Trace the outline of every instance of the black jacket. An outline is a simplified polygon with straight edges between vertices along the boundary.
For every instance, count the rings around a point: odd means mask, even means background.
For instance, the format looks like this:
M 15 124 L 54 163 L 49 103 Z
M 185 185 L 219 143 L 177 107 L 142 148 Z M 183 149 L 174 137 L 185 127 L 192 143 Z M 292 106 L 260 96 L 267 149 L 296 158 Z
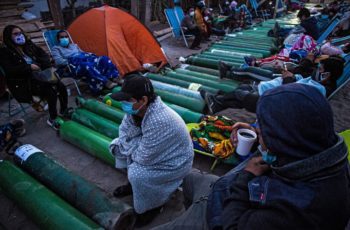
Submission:
M 314 17 L 309 17 L 301 22 L 300 25 L 306 30 L 305 34 L 311 36 L 313 39 L 317 40 L 319 38 L 320 34 L 317 22 L 317 19 Z
M 2 47 L 0 50 L 0 65 L 3 69 L 5 73 L 7 86 L 16 100 L 20 102 L 27 103 L 31 101 L 32 97 L 31 91 L 32 83 L 32 71 L 30 65 L 26 63 L 23 57 L 15 50 L 10 49 L 6 47 Z M 42 49 L 34 44 L 30 44 L 25 50 L 26 55 L 32 58 L 35 63 L 42 69 L 48 68 L 52 66 L 51 64 L 49 55 Z
M 249 230 L 260 229 L 272 230 L 276 229 L 295 230 L 323 229 L 328 230 L 344 230 L 350 216 L 350 189 L 349 166 L 347 159 L 347 149 L 341 137 L 336 145 L 320 154 L 304 160 L 273 169 L 273 173 L 258 177 L 244 171 L 222 177 L 214 184 L 213 189 L 208 201 L 207 218 L 210 229 L 245 229 Z

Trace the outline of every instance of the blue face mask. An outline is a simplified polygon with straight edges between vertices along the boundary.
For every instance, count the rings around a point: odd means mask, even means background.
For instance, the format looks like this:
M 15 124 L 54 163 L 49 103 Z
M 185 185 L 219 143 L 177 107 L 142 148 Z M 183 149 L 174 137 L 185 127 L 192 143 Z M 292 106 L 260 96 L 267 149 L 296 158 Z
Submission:
M 60 38 L 59 42 L 60 46 L 65 47 L 67 47 L 69 44 L 69 39 L 67 38 Z
M 16 36 L 15 35 L 14 42 L 15 44 L 20 45 L 24 45 L 26 41 L 25 37 L 22 33 L 20 34 Z
M 137 115 L 135 114 L 139 113 L 140 109 L 144 106 L 141 106 L 139 109 L 135 110 L 133 108 L 134 103 L 133 102 L 123 101 L 121 102 L 122 106 L 122 110 L 126 113 L 132 115 Z
M 260 152 L 262 156 L 263 161 L 267 164 L 270 165 L 275 161 L 276 161 L 277 157 L 273 155 L 271 155 L 268 151 L 264 150 L 263 151 L 261 144 L 260 146 L 259 144 L 258 149 Z

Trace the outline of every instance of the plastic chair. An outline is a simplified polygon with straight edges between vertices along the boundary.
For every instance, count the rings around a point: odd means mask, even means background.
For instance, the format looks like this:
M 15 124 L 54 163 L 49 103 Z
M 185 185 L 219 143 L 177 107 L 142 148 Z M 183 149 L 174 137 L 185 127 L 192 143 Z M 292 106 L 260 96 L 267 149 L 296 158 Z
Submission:
M 180 38 L 182 37 L 185 43 L 186 47 L 189 47 L 186 37 L 192 37 L 192 35 L 185 35 L 185 34 L 182 27 L 181 28 L 181 23 L 184 17 L 184 13 L 181 7 L 176 6 L 173 8 L 168 8 L 164 10 L 168 23 L 172 30 L 173 36 L 176 38 Z
M 60 30 L 48 30 L 43 32 L 43 37 L 51 55 L 52 55 L 52 48 L 57 45 L 59 45 L 57 39 L 57 32 Z M 66 77 L 66 79 L 69 79 L 73 82 L 71 83 L 67 83 L 67 85 L 65 86 L 74 85 L 76 89 L 79 96 L 82 96 L 78 83 L 79 81 L 75 79 L 70 77 Z M 68 35 L 71 41 L 73 42 L 73 41 L 69 33 L 67 32 Z M 61 77 L 57 74 L 56 73 L 57 79 L 58 77 L 61 81 Z M 70 72 L 71 71 L 69 65 L 67 65 L 67 66 Z

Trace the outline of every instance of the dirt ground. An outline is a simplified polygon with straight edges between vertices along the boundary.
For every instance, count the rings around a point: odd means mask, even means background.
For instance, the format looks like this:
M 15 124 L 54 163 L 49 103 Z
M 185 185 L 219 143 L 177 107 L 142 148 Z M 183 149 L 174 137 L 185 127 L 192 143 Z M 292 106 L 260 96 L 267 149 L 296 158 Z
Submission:
M 122 173 L 116 170 L 82 151 L 78 148 L 60 139 L 56 132 L 46 124 L 47 113 L 37 113 L 28 107 L 26 115 L 19 114 L 15 117 L 21 117 L 25 119 L 27 123 L 26 127 L 27 135 L 20 139 L 21 142 L 31 144 L 39 148 L 51 156 L 68 169 L 79 175 L 98 186 L 112 197 L 112 193 L 115 187 L 126 183 L 126 176 Z M 38 229 L 32 221 L 10 200 L 0 192 L 0 229 L 9 229 L 14 230 L 18 229 L 27 230 L 31 230 Z M 350 84 L 347 84 L 330 102 L 334 112 L 335 126 L 337 132 L 350 128 Z M 154 226 L 167 222 L 180 214 L 184 209 L 182 203 L 182 199 L 181 192 L 177 192 L 165 206 L 163 212 L 159 215 L 147 226 L 139 229 L 149 229 Z M 201 51 L 194 51 L 186 48 L 182 40 L 177 40 L 171 37 L 161 42 L 161 44 L 166 53 L 170 63 L 174 66 L 179 63 L 178 57 L 183 56 L 187 56 Z M 213 161 L 212 159 L 201 156 L 195 156 L 194 167 L 208 172 Z M 231 167 L 229 165 L 219 164 L 213 173 L 217 175 L 221 175 L 228 171 Z M 7 111 L 7 99 L 3 97 L 0 101 L 0 111 Z M 11 119 L 5 114 L 1 114 L 0 121 L 1 125 Z M 74 96 L 70 96 L 69 101 L 69 105 L 74 107 Z M 131 204 L 131 197 L 127 197 L 125 201 Z M 204 50 L 209 44 L 209 43 L 201 45 Z M 0 155 L 0 159 L 8 158 L 8 156 Z

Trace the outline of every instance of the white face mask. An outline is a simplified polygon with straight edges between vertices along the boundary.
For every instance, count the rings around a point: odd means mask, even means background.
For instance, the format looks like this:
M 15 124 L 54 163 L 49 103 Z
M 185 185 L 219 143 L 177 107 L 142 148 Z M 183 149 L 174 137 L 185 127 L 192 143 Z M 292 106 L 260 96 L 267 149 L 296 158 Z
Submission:
M 192 17 L 194 16 L 194 11 L 191 11 L 189 15 Z

